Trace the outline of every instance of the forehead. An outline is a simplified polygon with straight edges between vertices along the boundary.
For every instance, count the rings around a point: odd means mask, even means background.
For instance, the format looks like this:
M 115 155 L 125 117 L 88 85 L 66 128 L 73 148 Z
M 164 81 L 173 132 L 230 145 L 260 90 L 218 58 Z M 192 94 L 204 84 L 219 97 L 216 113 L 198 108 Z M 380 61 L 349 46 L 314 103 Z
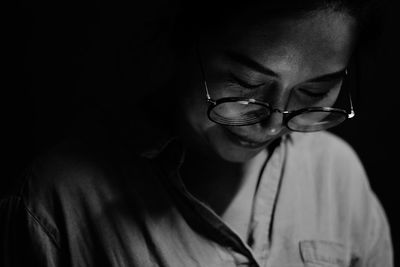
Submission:
M 251 22 L 244 19 L 232 19 L 223 24 L 212 45 L 217 50 L 233 50 L 245 54 L 261 63 L 272 65 L 277 69 L 282 68 L 282 70 L 289 69 L 294 67 L 306 69 L 318 69 L 321 71 L 335 71 L 345 66 L 350 56 L 354 42 L 355 36 L 355 19 L 342 12 L 336 12 L 325 10 L 321 10 L 313 12 L 301 17 L 294 17 L 276 18 L 267 20 L 253 18 Z

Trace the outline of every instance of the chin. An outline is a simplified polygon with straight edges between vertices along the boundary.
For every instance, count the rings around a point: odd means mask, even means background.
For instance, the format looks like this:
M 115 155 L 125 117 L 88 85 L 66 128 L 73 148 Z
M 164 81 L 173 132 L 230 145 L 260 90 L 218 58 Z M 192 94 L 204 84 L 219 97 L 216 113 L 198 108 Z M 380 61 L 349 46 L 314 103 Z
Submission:
M 245 149 L 240 149 L 229 147 L 223 147 L 219 146 L 214 148 L 214 149 L 220 158 L 226 161 L 234 163 L 244 163 L 248 161 L 254 157 L 261 151 L 265 148 L 257 149 L 251 149 L 253 150 Z
M 246 162 L 254 157 L 261 151 L 265 149 L 270 142 L 270 141 L 263 143 L 259 144 L 255 144 L 246 142 L 242 142 L 227 134 L 223 128 L 219 127 L 212 127 L 207 130 L 206 135 L 207 140 L 212 149 L 218 157 L 226 161 L 231 162 L 238 163 L 242 163 Z

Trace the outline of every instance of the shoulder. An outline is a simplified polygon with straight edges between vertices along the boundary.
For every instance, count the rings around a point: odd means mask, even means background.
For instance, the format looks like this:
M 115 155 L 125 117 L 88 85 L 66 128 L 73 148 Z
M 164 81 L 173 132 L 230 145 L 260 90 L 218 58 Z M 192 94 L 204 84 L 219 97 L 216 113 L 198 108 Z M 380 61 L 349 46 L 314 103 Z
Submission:
M 321 155 L 331 151 L 331 155 L 339 156 L 357 157 L 356 153 L 349 143 L 340 137 L 332 133 L 324 131 L 312 133 L 292 133 L 293 144 L 295 148 L 304 151 L 302 152 L 308 151 L 309 153 Z
M 142 195 L 150 195 L 156 176 L 148 160 L 135 154 L 131 154 L 123 148 L 105 143 L 90 144 L 73 139 L 64 142 L 36 157 L 26 172 L 22 186 L 17 193 L 25 210 L 31 221 L 39 224 L 57 243 L 65 238 L 65 230 L 71 228 L 78 234 L 78 229 L 86 229 L 87 225 L 100 219 L 100 214 L 105 219 L 104 209 L 112 206 L 121 210 L 126 205 L 136 205 L 141 202 Z
M 340 177 L 344 177 L 355 179 L 359 182 L 365 182 L 366 174 L 362 163 L 358 155 L 351 145 L 341 138 L 333 133 L 322 131 L 323 132 L 307 133 L 293 133 L 290 149 L 292 155 L 297 161 L 301 161 L 304 165 L 314 169 L 314 171 L 321 172 L 326 174 L 333 173 Z
M 290 167 L 288 171 L 293 176 L 297 177 L 301 174 L 303 179 L 301 187 L 305 191 L 302 193 L 313 199 L 318 210 L 330 218 L 336 218 L 336 224 L 332 220 L 332 225 L 338 226 L 337 232 L 342 233 L 351 238 L 352 245 L 357 254 L 363 258 L 370 257 L 369 254 L 382 251 L 379 246 L 386 247 L 390 254 L 390 232 L 385 213 L 376 195 L 371 187 L 364 167 L 358 155 L 348 143 L 334 134 L 325 132 L 304 134 L 294 134 L 289 149 L 288 155 Z
M 135 154 L 131 154 L 123 149 L 105 142 L 90 144 L 74 139 L 66 141 L 36 157 L 26 172 L 21 192 L 21 196 L 28 209 L 34 213 L 40 215 L 44 213 L 57 214 L 57 210 L 61 208 L 65 212 L 76 212 L 86 206 L 95 207 L 101 203 L 105 203 L 119 197 L 126 187 L 125 183 L 129 180 L 131 186 L 130 190 L 135 191 L 140 185 L 139 178 L 146 176 L 150 169 L 148 160 Z
M 298 181 L 302 194 L 313 200 L 317 212 L 312 213 L 330 219 L 329 227 L 341 237 L 344 244 L 348 244 L 361 261 L 361 264 L 378 259 L 382 262 L 389 262 L 391 257 L 390 231 L 386 216 L 378 198 L 371 187 L 364 167 L 358 155 L 348 143 L 334 134 L 326 132 L 318 132 L 314 133 L 294 133 L 288 146 L 287 172 L 294 182 Z M 391 265 L 380 264 L 385 267 Z M 302 180 L 297 179 L 301 176 Z
M 360 218 L 364 217 L 371 208 L 371 200 L 375 198 L 370 186 L 367 175 L 362 163 L 354 149 L 346 142 L 333 134 L 325 132 L 316 132 L 318 133 L 298 134 L 294 135 L 292 144 L 288 147 L 288 171 L 292 176 L 301 175 L 302 179 L 302 187 L 304 191 L 322 205 L 326 205 L 339 212 L 338 217 L 350 219 L 349 215 L 356 215 Z
M 94 149 L 90 146 L 77 140 L 66 140 L 64 142 L 41 154 L 36 157 L 28 168 L 25 187 L 29 187 L 30 190 L 35 190 L 36 194 L 43 191 L 54 190 L 58 191 L 69 190 L 76 190 L 78 186 L 83 186 L 94 181 L 101 182 L 106 174 L 111 172 L 108 170 L 113 168 L 112 164 L 107 156 L 106 147 Z M 103 149 L 105 151 L 98 152 Z

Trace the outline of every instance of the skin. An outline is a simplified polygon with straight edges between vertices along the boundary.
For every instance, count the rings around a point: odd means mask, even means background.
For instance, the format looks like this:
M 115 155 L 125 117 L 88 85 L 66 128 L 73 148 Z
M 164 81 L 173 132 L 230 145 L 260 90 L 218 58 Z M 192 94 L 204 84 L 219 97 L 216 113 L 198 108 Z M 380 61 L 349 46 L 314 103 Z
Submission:
M 244 20 L 233 18 L 219 29 L 199 37 L 198 45 L 211 97 L 217 99 L 222 97 L 248 95 L 268 102 L 275 108 L 282 110 L 291 110 L 314 105 L 324 105 L 317 100 L 304 93 L 304 89 L 316 93 L 332 88 L 330 98 L 335 99 L 339 91 L 341 80 L 340 74 L 347 66 L 353 49 L 356 33 L 354 19 L 345 13 L 328 10 L 320 10 L 303 17 L 292 17 L 266 20 L 261 16 L 259 20 L 246 24 Z M 282 113 L 274 112 L 267 121 L 248 126 L 226 127 L 210 121 L 207 116 L 208 105 L 205 100 L 205 91 L 198 58 L 197 59 L 194 45 L 181 60 L 182 66 L 179 71 L 180 82 L 177 86 L 180 90 L 181 113 L 180 124 L 182 135 L 185 139 L 188 147 L 187 157 L 182 170 L 182 177 L 190 192 L 212 207 L 215 211 L 232 224 L 241 235 L 246 236 L 246 226 L 250 215 L 247 211 L 251 209 L 251 201 L 257 182 L 259 172 L 268 153 L 267 148 L 273 141 L 289 132 L 282 123 Z M 256 91 L 250 91 L 231 81 L 230 72 L 252 86 L 262 84 Z

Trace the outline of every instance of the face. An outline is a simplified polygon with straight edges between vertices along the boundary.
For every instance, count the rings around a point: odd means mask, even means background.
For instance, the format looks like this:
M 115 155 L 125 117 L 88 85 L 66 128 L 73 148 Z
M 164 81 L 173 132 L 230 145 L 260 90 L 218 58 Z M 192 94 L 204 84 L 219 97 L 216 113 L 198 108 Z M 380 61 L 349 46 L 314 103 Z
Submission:
M 214 100 L 226 97 L 246 97 L 268 102 L 272 107 L 281 110 L 293 110 L 313 106 L 326 106 L 336 99 L 339 92 L 344 72 L 347 66 L 353 48 L 355 32 L 355 22 L 353 18 L 344 13 L 325 10 L 320 10 L 303 17 L 274 19 L 244 23 L 245 20 L 229 19 L 219 30 L 199 38 L 198 47 L 210 95 Z M 275 112 L 267 119 L 259 123 L 247 126 L 223 126 L 210 121 L 207 116 L 208 105 L 199 62 L 194 48 L 184 60 L 178 76 L 182 78 L 179 86 L 184 117 L 183 124 L 190 134 L 189 140 L 193 145 L 230 162 L 245 162 L 256 155 L 274 140 L 289 132 L 283 124 L 283 113 Z

